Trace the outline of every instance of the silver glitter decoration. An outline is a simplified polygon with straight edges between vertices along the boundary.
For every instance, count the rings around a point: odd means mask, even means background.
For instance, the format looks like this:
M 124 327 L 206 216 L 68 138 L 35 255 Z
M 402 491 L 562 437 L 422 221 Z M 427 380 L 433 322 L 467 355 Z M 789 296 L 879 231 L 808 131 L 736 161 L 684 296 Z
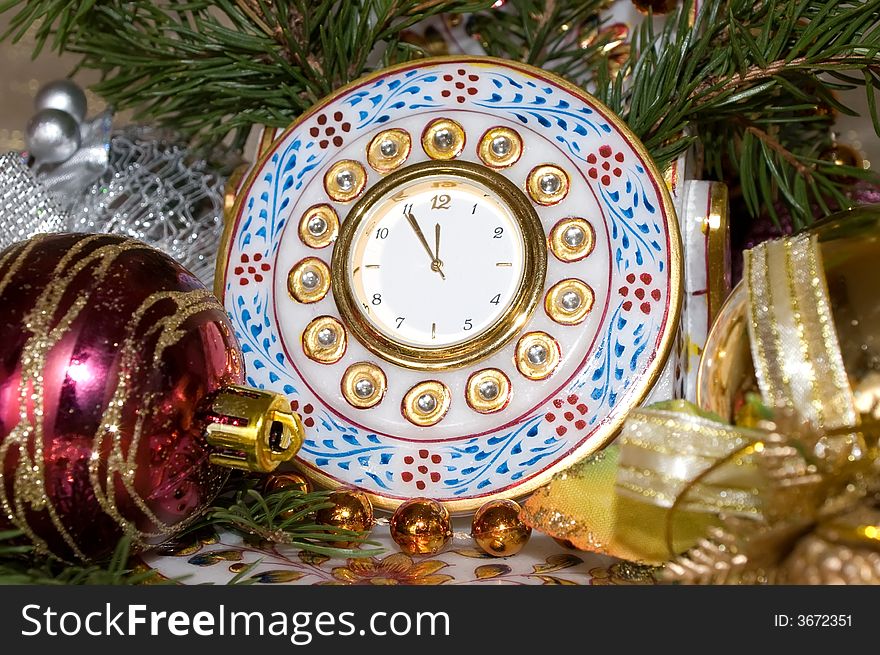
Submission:
M 320 278 L 318 274 L 312 270 L 305 270 L 301 275 L 300 279 L 302 284 L 305 288 L 310 290 L 316 288 L 320 281 Z
M 98 181 L 88 186 L 71 209 L 71 231 L 115 233 L 137 238 L 163 251 L 174 258 L 210 288 L 213 284 L 213 272 L 223 226 L 224 177 L 211 169 L 205 161 L 197 158 L 185 147 L 180 145 L 167 133 L 140 127 L 132 127 L 117 133 L 110 141 L 108 168 Z
M 37 111 L 49 108 L 65 112 L 73 117 L 77 123 L 83 122 L 86 116 L 87 108 L 87 98 L 81 87 L 70 79 L 62 79 L 47 84 L 40 88 L 35 97 L 34 104 Z
M 66 229 L 68 217 L 37 181 L 19 153 L 12 152 L 0 155 L 0 249 L 4 249 L 15 243 L 40 233 L 60 232 Z
M 79 149 L 81 142 L 80 126 L 74 117 L 67 113 L 58 109 L 46 108 L 37 112 L 28 123 L 25 130 L 25 142 L 30 153 L 36 161 L 42 164 L 53 164 L 66 161 Z
M 316 237 L 319 237 L 324 234 L 327 228 L 327 222 L 319 216 L 314 216 L 308 221 L 307 228 L 309 233 Z
M 393 141 L 389 139 L 381 142 L 379 148 L 382 155 L 389 158 L 397 154 L 398 149 L 397 144 Z

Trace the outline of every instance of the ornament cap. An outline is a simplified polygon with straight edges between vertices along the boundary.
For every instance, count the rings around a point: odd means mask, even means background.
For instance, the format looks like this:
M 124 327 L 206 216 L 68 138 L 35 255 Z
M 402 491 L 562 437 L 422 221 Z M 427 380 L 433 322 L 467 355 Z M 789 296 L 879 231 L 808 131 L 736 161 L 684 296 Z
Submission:
M 213 464 L 255 472 L 272 472 L 280 463 L 292 460 L 303 443 L 304 432 L 300 417 L 292 411 L 288 400 L 281 394 L 240 386 L 230 385 L 212 395 L 205 413 L 207 442 L 216 450 L 209 457 Z

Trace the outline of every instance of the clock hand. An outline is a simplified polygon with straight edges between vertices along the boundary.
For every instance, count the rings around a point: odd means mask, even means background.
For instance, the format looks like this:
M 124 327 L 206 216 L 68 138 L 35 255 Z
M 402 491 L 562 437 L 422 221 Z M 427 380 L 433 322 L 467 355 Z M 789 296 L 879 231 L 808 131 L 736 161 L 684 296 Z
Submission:
M 435 223 L 435 247 L 434 256 L 431 267 L 441 275 L 441 278 L 445 280 L 445 276 L 442 270 L 443 262 L 439 258 L 439 252 L 441 228 L 439 223 Z
M 435 267 L 435 263 L 437 260 L 432 252 L 428 243 L 421 229 L 418 224 L 414 215 L 410 212 L 406 213 L 406 217 L 409 223 L 431 260 L 431 266 L 432 270 L 437 270 L 443 279 L 445 279 L 445 277 L 440 269 Z

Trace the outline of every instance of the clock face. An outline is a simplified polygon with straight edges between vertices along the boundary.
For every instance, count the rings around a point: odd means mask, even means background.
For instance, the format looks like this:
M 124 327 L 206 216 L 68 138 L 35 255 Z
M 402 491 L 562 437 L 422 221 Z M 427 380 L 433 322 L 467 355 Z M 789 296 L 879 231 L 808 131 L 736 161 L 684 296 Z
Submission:
M 522 496 L 611 439 L 631 408 L 640 403 L 658 377 L 674 342 L 681 298 L 679 241 L 673 210 L 662 178 L 637 140 L 606 108 L 548 73 L 510 62 L 467 58 L 415 62 L 360 81 L 322 102 L 271 143 L 239 192 L 218 271 L 218 287 L 243 349 L 248 384 L 285 393 L 307 430 L 298 464 L 321 485 L 364 488 L 378 507 L 393 509 L 403 500 L 422 495 L 443 502 L 452 511 L 475 509 L 491 498 Z
M 384 358 L 412 368 L 446 369 L 489 356 L 512 337 L 534 308 L 542 290 L 546 259 L 542 226 L 524 194 L 500 176 L 482 167 L 460 163 L 428 163 L 407 167 L 389 176 L 351 210 L 335 247 L 333 267 L 337 272 L 334 294 L 342 312 L 363 344 Z

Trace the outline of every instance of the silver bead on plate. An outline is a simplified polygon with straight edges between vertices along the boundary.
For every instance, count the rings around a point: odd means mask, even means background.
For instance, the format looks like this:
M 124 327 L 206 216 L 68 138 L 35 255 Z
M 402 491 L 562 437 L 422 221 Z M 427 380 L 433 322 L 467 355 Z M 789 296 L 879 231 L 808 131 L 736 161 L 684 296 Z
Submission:
M 374 385 L 370 380 L 362 379 L 355 383 L 354 390 L 356 395 L 361 398 L 369 398 L 374 392 Z

